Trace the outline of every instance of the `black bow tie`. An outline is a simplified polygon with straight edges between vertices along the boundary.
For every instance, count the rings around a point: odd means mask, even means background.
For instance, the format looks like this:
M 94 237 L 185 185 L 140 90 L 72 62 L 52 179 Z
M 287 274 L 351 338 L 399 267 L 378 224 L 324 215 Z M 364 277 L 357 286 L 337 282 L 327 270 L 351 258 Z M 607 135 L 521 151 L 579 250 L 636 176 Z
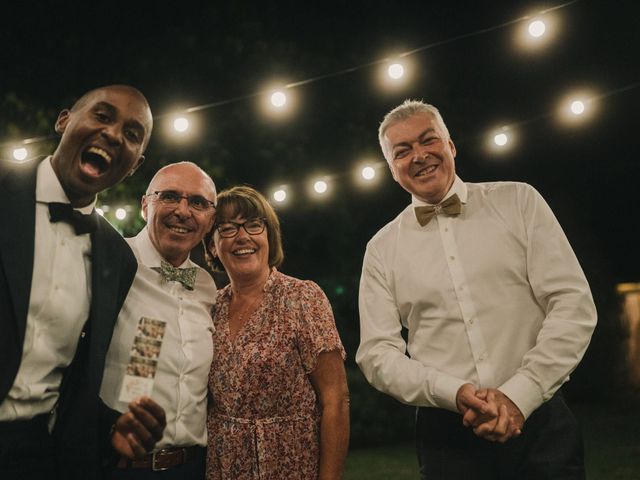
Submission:
M 74 228 L 77 235 L 94 232 L 97 226 L 97 218 L 92 214 L 85 215 L 74 209 L 70 204 L 53 202 L 48 204 L 50 217 L 50 221 L 53 223 L 61 221 L 71 224 Z

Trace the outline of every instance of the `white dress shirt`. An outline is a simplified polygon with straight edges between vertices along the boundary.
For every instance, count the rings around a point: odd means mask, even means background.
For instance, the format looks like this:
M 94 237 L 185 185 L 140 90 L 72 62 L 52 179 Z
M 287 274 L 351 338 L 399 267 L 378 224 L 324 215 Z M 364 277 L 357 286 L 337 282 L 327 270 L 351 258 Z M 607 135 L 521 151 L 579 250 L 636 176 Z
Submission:
M 413 207 L 426 204 L 416 199 L 397 217 L 378 232 L 368 243 L 364 259 L 359 296 L 361 339 L 356 360 L 368 380 L 373 386 L 407 404 L 437 407 L 457 411 L 455 400 L 458 389 L 467 381 L 479 388 L 498 388 L 518 406 L 526 418 L 563 384 L 582 358 L 596 323 L 596 312 L 588 284 L 567 239 L 548 205 L 535 189 L 527 184 L 511 182 L 465 184 L 457 177 L 446 198 L 456 193 L 464 205 L 459 216 L 438 215 L 422 228 L 416 219 Z M 401 324 L 408 329 L 408 343 L 401 337 Z
M 34 258 L 29 306 L 21 363 L 15 381 L 6 398 L 0 406 L 0 421 L 26 420 L 40 414 L 52 411 L 57 402 L 64 369 L 72 362 L 84 324 L 88 320 L 91 294 L 91 240 L 89 234 L 76 235 L 72 226 L 65 222 L 50 223 L 47 203 L 53 202 L 70 203 L 51 165 L 51 157 L 47 157 L 37 168 Z M 77 210 L 84 214 L 92 213 L 95 201 Z
M 128 411 L 127 403 L 119 401 L 120 392 L 139 320 L 143 317 L 167 322 L 159 356 L 151 397 L 165 410 L 167 423 L 163 438 L 156 445 L 156 449 L 172 446 L 206 445 L 206 409 L 208 376 L 213 354 L 213 326 L 211 311 L 216 295 L 216 286 L 210 275 L 188 258 L 179 268 L 198 267 L 198 272 L 193 290 L 185 289 L 180 283 L 173 281 L 165 282 L 152 267 L 159 267 L 163 259 L 152 244 L 146 226 L 137 236 L 127 240 L 137 258 L 139 266 L 133 283 L 119 315 L 106 359 L 104 379 L 101 389 L 101 397 L 109 407 L 122 412 Z

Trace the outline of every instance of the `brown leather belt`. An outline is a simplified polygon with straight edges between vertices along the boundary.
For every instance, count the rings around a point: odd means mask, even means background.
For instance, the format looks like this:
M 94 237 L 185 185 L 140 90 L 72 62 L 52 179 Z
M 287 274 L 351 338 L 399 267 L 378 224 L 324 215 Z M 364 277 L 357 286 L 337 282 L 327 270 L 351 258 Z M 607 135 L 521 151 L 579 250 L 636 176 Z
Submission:
M 130 460 L 122 456 L 117 465 L 118 469 L 150 469 L 154 471 L 161 471 L 190 462 L 196 459 L 203 447 L 199 446 L 192 446 L 190 447 L 172 447 L 159 450 L 147 455 L 140 459 Z

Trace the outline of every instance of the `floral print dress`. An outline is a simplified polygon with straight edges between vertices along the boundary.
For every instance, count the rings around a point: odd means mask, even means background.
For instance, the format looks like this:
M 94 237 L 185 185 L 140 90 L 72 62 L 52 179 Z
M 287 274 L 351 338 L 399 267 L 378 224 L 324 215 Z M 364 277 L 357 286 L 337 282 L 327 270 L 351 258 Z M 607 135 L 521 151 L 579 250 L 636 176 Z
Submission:
M 265 285 L 261 304 L 232 341 L 229 335 L 228 316 L 232 293 L 229 285 L 219 292 L 213 315 L 215 328 L 214 341 L 214 354 L 209 381 L 207 480 L 213 480 L 313 480 L 318 476 L 320 411 L 317 398 L 309 378 L 321 352 L 339 350 L 344 360 L 345 352 L 338 334 L 329 301 L 318 285 L 284 275 L 273 268 Z

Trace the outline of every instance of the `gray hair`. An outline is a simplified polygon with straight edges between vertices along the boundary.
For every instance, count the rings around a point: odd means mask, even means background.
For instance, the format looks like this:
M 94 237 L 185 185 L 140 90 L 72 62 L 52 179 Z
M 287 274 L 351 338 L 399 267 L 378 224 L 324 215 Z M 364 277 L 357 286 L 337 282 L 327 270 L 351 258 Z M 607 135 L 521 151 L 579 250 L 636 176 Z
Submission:
M 413 100 L 407 99 L 400 105 L 388 112 L 380 124 L 378 134 L 379 142 L 385 158 L 389 161 L 391 157 L 385 148 L 384 136 L 388 128 L 397 122 L 405 120 L 416 115 L 422 115 L 427 114 L 431 116 L 441 128 L 444 134 L 446 140 L 450 138 L 449 132 L 439 111 L 436 107 L 420 100 Z

